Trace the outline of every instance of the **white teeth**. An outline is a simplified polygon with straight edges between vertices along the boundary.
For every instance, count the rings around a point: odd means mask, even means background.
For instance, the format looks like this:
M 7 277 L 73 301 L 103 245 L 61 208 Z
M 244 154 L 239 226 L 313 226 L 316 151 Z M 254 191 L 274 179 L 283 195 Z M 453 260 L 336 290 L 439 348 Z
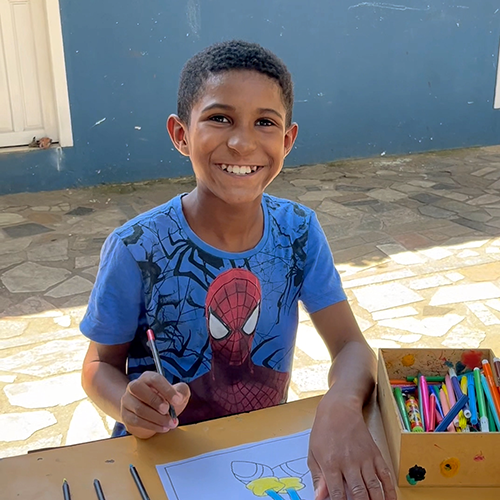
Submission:
M 236 175 L 246 175 L 256 171 L 258 168 L 258 166 L 242 166 L 236 165 L 220 164 L 220 166 L 223 170 Z

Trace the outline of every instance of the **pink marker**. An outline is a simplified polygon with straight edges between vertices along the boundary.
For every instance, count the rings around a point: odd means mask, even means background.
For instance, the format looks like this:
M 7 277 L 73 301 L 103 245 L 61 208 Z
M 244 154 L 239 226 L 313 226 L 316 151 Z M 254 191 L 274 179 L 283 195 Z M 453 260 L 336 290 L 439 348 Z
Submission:
M 424 376 L 420 376 L 419 380 L 421 388 L 422 407 L 423 409 L 425 425 L 425 430 L 431 430 L 428 427 L 428 422 L 430 422 L 430 408 L 429 391 L 428 387 L 427 382 Z
M 431 432 L 435 430 L 436 414 L 436 398 L 435 394 L 431 394 L 429 400 L 429 418 L 427 427 L 427 431 Z

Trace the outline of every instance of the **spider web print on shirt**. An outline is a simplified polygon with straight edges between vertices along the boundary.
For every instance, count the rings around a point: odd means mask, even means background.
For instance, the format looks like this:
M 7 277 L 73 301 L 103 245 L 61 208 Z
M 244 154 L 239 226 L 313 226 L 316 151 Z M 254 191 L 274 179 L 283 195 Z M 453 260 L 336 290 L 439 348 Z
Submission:
M 155 332 L 167 377 L 172 383 L 181 380 L 189 382 L 210 370 L 211 354 L 204 310 L 206 293 L 213 280 L 223 271 L 233 268 L 247 269 L 259 279 L 264 300 L 262 313 L 252 346 L 252 359 L 256 364 L 282 372 L 290 371 L 295 331 L 290 332 L 290 324 L 296 323 L 296 306 L 304 274 L 308 228 L 308 214 L 298 205 L 285 201 L 287 211 L 293 210 L 294 225 L 280 224 L 279 216 L 282 200 L 265 197 L 268 211 L 268 241 L 256 252 L 245 258 L 233 259 L 213 255 L 196 244 L 188 235 L 174 206 L 160 207 L 153 212 L 147 223 L 138 223 L 128 228 L 119 235 L 138 263 L 143 278 L 146 309 L 145 320 Z M 133 356 L 129 361 L 129 373 L 133 375 L 153 368 L 148 348 L 143 341 L 134 342 Z

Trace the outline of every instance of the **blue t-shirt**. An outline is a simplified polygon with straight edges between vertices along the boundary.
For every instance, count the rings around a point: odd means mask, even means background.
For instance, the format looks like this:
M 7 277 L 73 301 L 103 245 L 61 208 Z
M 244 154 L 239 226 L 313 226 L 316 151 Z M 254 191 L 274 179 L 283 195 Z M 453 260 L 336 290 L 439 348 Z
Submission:
M 128 359 L 127 374 L 132 381 L 148 370 L 155 370 L 145 331 L 151 327 L 155 333 L 166 378 L 172 383 L 183 381 L 190 385 L 192 395 L 188 406 L 179 419 L 183 424 L 270 406 L 285 401 L 290 378 L 298 319 L 298 300 L 312 313 L 346 299 L 326 238 L 313 211 L 299 204 L 263 194 L 264 231 L 261 240 L 253 249 L 240 253 L 228 253 L 206 244 L 189 227 L 183 213 L 180 195 L 166 203 L 129 221 L 110 235 L 103 246 L 100 266 L 86 313 L 80 326 L 82 332 L 93 341 L 109 345 L 131 342 Z

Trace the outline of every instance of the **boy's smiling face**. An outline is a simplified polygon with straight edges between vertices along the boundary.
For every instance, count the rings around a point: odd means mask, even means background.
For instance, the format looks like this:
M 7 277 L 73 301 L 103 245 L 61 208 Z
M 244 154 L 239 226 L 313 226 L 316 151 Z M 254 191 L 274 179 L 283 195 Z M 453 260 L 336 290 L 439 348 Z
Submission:
M 200 194 L 216 197 L 230 205 L 252 202 L 260 199 L 264 190 L 281 171 L 285 157 L 292 148 L 298 129 L 297 124 L 287 125 L 286 119 L 287 113 L 282 100 L 281 88 L 274 80 L 254 70 L 230 70 L 210 77 L 205 83 L 202 93 L 193 106 L 189 125 L 183 124 L 175 114 L 169 117 L 167 128 L 174 144 L 181 153 L 190 157 Z

